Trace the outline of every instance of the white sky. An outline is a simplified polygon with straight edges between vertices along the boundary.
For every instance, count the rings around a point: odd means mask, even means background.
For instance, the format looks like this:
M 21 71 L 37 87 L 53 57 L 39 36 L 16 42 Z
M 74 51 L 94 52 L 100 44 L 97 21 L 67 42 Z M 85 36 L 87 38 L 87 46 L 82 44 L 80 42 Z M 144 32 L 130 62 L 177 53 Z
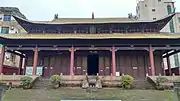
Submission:
M 91 13 L 93 12 L 95 13 L 95 17 L 127 17 L 128 13 L 131 13 L 136 14 L 136 0 L 0 0 L 0 6 L 7 7 L 5 6 L 14 7 L 18 7 L 23 14 L 30 20 L 52 20 L 54 16 L 55 13 L 58 13 L 60 18 L 65 17 L 91 17 Z M 175 7 L 176 5 L 176 12 L 180 12 L 180 4 L 180 0 L 176 0 Z

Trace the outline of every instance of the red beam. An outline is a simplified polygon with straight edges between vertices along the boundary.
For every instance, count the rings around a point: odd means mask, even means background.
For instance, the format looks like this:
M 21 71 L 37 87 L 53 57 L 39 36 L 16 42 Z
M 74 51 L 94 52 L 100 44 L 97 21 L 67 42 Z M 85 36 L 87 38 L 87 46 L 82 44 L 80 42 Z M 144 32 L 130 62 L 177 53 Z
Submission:
M 151 45 L 150 44 L 149 51 L 149 55 L 150 61 L 151 73 L 152 76 L 155 76 L 154 61 L 153 49 Z
M 0 45 L 1 46 L 0 49 L 0 74 L 3 73 L 3 67 L 4 59 L 5 49 L 3 45 Z
M 70 50 L 71 51 L 70 62 L 70 75 L 74 75 L 74 47 L 72 46 Z
M 37 46 L 34 50 L 34 55 L 33 68 L 33 75 L 36 75 L 36 71 L 38 60 L 38 49 Z
M 115 76 L 116 76 L 116 59 L 115 50 L 116 52 L 114 45 L 112 48 L 112 75 Z

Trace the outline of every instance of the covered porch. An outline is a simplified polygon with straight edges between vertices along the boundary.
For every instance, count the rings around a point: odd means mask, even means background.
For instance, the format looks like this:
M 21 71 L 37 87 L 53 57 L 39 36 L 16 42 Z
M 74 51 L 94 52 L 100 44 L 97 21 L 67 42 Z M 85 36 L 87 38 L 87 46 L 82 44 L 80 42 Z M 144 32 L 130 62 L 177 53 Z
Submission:
M 99 35 L 103 37 L 97 37 L 97 34 L 91 35 L 76 35 L 51 35 L 51 38 L 47 35 L 40 35 L 38 38 L 38 35 L 21 35 L 21 37 L 9 36 L 2 36 L 1 41 L 4 45 L 1 49 L 1 67 L 0 72 L 3 73 L 3 68 L 2 64 L 4 55 L 4 51 L 10 51 L 14 52 L 22 57 L 26 60 L 23 73 L 20 73 L 25 75 L 26 67 L 32 67 L 32 75 L 37 75 L 37 68 L 42 66 L 43 70 L 42 75 L 48 77 L 54 74 L 69 75 L 104 75 L 119 76 L 128 74 L 133 76 L 136 78 L 144 78 L 148 75 L 165 75 L 163 65 L 163 61 L 162 63 L 163 57 L 169 56 L 168 52 L 174 50 L 179 50 L 179 45 L 177 44 L 179 40 L 174 34 L 174 36 L 158 34 L 137 34 L 139 35 L 131 34 L 132 35 L 115 34 L 112 38 L 109 34 Z M 52 38 L 52 36 L 57 36 L 56 38 Z M 19 53 L 15 52 L 18 51 Z

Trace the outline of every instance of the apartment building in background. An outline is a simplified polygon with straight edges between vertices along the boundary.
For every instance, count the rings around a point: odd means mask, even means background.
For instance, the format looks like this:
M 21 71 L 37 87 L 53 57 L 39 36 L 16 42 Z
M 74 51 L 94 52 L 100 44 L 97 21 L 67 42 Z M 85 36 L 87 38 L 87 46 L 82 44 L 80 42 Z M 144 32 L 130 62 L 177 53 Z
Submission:
M 137 15 L 138 20 L 153 20 L 151 21 L 155 20 L 160 19 L 167 16 L 172 13 L 175 12 L 175 4 L 174 6 L 175 2 L 172 0 L 137 0 L 137 5 L 136 9 Z M 180 12 L 176 12 L 176 14 L 173 18 L 161 31 L 161 32 L 165 32 L 166 34 L 166 32 L 174 34 L 175 33 L 179 33 L 180 35 Z M 171 68 L 173 68 L 180 67 L 180 53 L 178 53 L 174 55 L 169 57 L 170 61 Z M 164 59 L 164 66 L 167 67 L 167 59 Z

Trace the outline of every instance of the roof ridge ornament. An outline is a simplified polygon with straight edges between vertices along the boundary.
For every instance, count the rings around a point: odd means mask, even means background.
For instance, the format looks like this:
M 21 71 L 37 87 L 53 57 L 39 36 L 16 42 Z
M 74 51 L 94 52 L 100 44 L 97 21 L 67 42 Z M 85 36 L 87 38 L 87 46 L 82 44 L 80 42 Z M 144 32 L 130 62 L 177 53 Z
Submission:
M 94 12 L 92 12 L 92 19 L 95 19 Z

